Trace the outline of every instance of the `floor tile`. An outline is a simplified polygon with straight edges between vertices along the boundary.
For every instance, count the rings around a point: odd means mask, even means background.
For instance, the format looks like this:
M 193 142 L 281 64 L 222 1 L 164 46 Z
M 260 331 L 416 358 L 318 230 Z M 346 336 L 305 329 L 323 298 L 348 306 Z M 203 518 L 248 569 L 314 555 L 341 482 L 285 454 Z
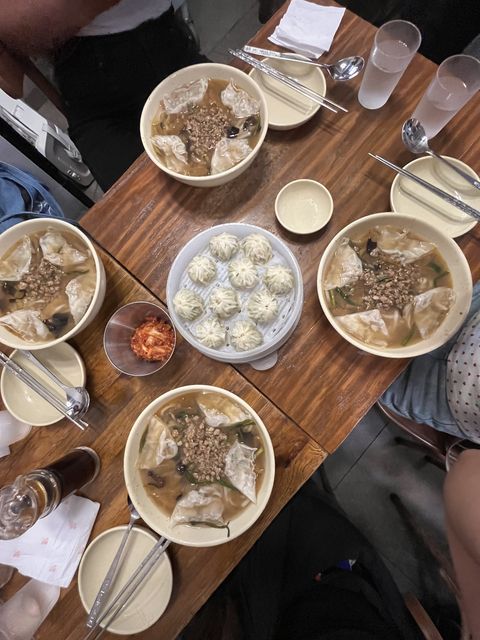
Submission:
M 217 44 L 211 52 L 211 56 L 227 55 L 229 60 L 232 57 L 227 53 L 229 48 L 240 48 L 257 32 L 261 25 L 258 19 L 258 5 L 256 2 L 225 35 Z
M 324 464 L 331 486 L 335 489 L 340 482 L 365 452 L 378 436 L 384 427 L 387 421 L 384 415 L 374 406 L 357 425 L 351 433 L 335 452 L 328 457 Z

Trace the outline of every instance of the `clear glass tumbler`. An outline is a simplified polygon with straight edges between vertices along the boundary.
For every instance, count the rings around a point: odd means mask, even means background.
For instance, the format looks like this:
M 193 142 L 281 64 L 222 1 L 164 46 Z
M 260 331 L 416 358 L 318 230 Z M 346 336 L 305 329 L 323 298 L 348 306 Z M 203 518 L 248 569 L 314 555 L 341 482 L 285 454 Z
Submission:
M 419 29 L 411 22 L 400 20 L 395 20 L 386 23 L 377 31 L 359 91 L 358 98 L 361 105 L 368 109 L 377 109 L 383 106 L 387 101 L 394 89 L 421 44 L 421 35 Z
M 434 77 L 413 113 L 413 117 L 419 120 L 423 126 L 428 138 L 434 138 L 444 127 L 480 88 L 480 61 L 472 56 L 460 54 L 449 57 L 440 64 Z

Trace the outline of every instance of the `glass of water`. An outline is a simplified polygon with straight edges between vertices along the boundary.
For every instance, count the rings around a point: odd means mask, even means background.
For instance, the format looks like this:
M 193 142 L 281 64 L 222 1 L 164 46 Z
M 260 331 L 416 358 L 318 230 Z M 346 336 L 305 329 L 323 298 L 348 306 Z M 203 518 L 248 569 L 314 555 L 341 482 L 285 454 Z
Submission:
M 440 132 L 443 128 L 456 114 L 476 92 L 480 87 L 480 61 L 472 56 L 462 54 L 451 56 L 441 63 L 434 77 L 415 110 L 413 116 L 421 122 L 428 138 L 432 138 Z
M 387 101 L 394 89 L 421 44 L 421 35 L 419 29 L 411 22 L 400 20 L 395 20 L 386 23 L 377 31 L 359 91 L 358 98 L 361 105 L 368 109 L 377 109 L 383 106 Z

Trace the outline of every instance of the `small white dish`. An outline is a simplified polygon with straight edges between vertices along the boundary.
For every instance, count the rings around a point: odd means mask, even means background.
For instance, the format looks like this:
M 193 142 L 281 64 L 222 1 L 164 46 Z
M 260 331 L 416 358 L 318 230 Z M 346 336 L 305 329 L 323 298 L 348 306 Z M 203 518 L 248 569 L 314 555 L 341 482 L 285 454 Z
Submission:
M 408 178 L 398 174 L 393 181 L 390 193 L 391 208 L 396 212 L 406 213 L 433 224 L 451 238 L 455 238 L 464 234 L 472 229 L 476 224 L 475 220 Z M 439 160 L 425 155 L 405 165 L 405 169 L 456 197 L 475 208 L 480 210 L 480 192 L 454 171 Z M 479 179 L 478 175 L 469 166 L 457 159 L 446 156 L 445 157 L 474 178 Z
M 171 563 L 165 551 L 155 567 L 144 581 L 127 606 L 108 628 L 109 632 L 124 635 L 135 634 L 146 630 L 160 618 L 168 605 L 171 596 L 173 581 Z M 78 572 L 78 586 L 80 598 L 87 614 L 91 608 L 120 543 L 127 526 L 123 525 L 105 531 L 92 541 L 83 555 Z M 110 604 L 157 541 L 155 534 L 135 525 L 130 534 L 111 593 L 107 599 L 105 606 Z
M 333 210 L 333 200 L 329 191 L 324 185 L 316 181 L 308 179 L 299 179 L 286 184 L 277 195 L 275 202 L 275 211 L 278 222 L 287 230 L 297 234 L 309 234 L 317 232 L 325 226 L 331 218 Z
M 268 125 L 271 129 L 280 130 L 288 130 L 300 126 L 312 118 L 321 106 L 277 80 L 256 69 L 252 69 L 249 74 L 257 83 L 264 95 L 268 109 Z M 323 73 L 320 68 L 289 61 L 264 58 L 262 61 L 296 79 L 307 87 L 324 96 L 326 92 L 326 81 Z
M 17 419 L 33 426 L 48 426 L 60 421 L 64 416 L 10 372 L 3 368 L 0 379 L 0 392 L 6 408 Z M 77 351 L 69 343 L 62 342 L 36 352 L 35 356 L 65 383 L 71 386 L 85 386 L 86 372 L 84 363 Z M 15 350 L 10 357 L 24 369 L 37 379 L 46 387 L 60 397 L 66 399 L 65 393 L 41 371 L 32 363 L 23 356 L 19 351 Z

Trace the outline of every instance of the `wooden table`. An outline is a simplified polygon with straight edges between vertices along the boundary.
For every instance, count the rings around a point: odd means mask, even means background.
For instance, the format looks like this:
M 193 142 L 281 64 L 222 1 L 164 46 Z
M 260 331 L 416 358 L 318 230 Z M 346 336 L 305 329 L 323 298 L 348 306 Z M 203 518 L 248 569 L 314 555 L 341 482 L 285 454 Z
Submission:
M 246 365 L 237 367 L 238 371 L 287 415 L 329 452 L 333 452 L 382 393 L 406 365 L 405 361 L 375 357 L 358 350 L 340 337 L 329 324 L 321 310 L 316 293 L 316 273 L 322 252 L 335 234 L 349 222 L 370 213 L 390 210 L 389 191 L 394 174 L 366 155 L 372 150 L 403 166 L 412 157 L 403 147 L 400 136 L 401 124 L 412 112 L 437 66 L 420 55 L 416 55 L 390 100 L 381 110 L 364 110 L 355 99 L 361 78 L 345 84 L 328 82 L 328 95 L 349 109 L 349 114 L 334 114 L 321 109 L 311 121 L 298 129 L 280 132 L 270 131 L 256 161 L 240 178 L 222 187 L 211 189 L 196 189 L 172 180 L 143 155 L 106 195 L 82 220 L 82 225 L 130 271 L 164 301 L 167 276 L 171 263 L 185 242 L 200 231 L 215 224 L 237 221 L 252 223 L 274 232 L 290 246 L 300 262 L 305 286 L 305 302 L 301 321 L 293 336 L 280 351 L 279 363 L 272 369 L 261 373 Z M 296 178 L 313 178 L 325 184 L 332 194 L 335 207 L 332 220 L 323 232 L 302 239 L 285 231 L 275 222 L 274 197 L 284 184 Z M 478 114 L 480 99 L 478 94 L 435 140 L 435 148 L 475 166 L 479 135 Z M 373 26 L 347 11 L 333 44 L 331 59 L 353 54 L 368 55 L 375 31 Z M 480 231 L 478 227 L 458 241 L 469 261 L 475 280 L 480 276 Z M 284 9 L 264 26 L 252 42 L 260 46 L 272 46 L 267 40 Z
M 249 549 L 275 516 L 322 462 L 326 455 L 322 448 L 279 410 L 240 374 L 231 367 L 206 358 L 181 339 L 170 363 L 158 373 L 145 378 L 131 378 L 118 373 L 108 362 L 102 348 L 103 332 L 106 322 L 116 308 L 132 300 L 157 300 L 113 259 L 101 251 L 107 274 L 107 293 L 103 307 L 92 325 L 71 341 L 85 360 L 88 374 L 87 385 L 92 397 L 92 407 L 86 416 L 92 428 L 83 433 L 65 420 L 49 427 L 34 429 L 28 438 L 12 446 L 12 454 L 0 460 L 0 476 L 4 482 L 13 480 L 17 475 L 60 457 L 77 445 L 92 446 L 100 456 L 103 468 L 96 481 L 85 490 L 84 494 L 102 504 L 93 530 L 92 537 L 111 527 L 128 522 L 125 485 L 123 479 L 123 451 L 127 436 L 135 419 L 147 404 L 167 390 L 188 384 L 205 383 L 229 389 L 243 398 L 257 411 L 267 425 L 275 451 L 276 473 L 272 496 L 262 516 L 247 533 L 232 541 L 214 548 L 195 549 L 173 545 L 168 550 L 173 563 L 174 587 L 171 603 L 159 622 L 141 635 L 141 639 L 174 638 Z M 62 602 L 55 607 L 36 635 L 37 639 L 76 640 L 85 636 L 85 615 L 74 580 L 70 588 L 62 592 Z M 7 597 L 16 591 L 25 580 L 17 574 L 7 588 Z

